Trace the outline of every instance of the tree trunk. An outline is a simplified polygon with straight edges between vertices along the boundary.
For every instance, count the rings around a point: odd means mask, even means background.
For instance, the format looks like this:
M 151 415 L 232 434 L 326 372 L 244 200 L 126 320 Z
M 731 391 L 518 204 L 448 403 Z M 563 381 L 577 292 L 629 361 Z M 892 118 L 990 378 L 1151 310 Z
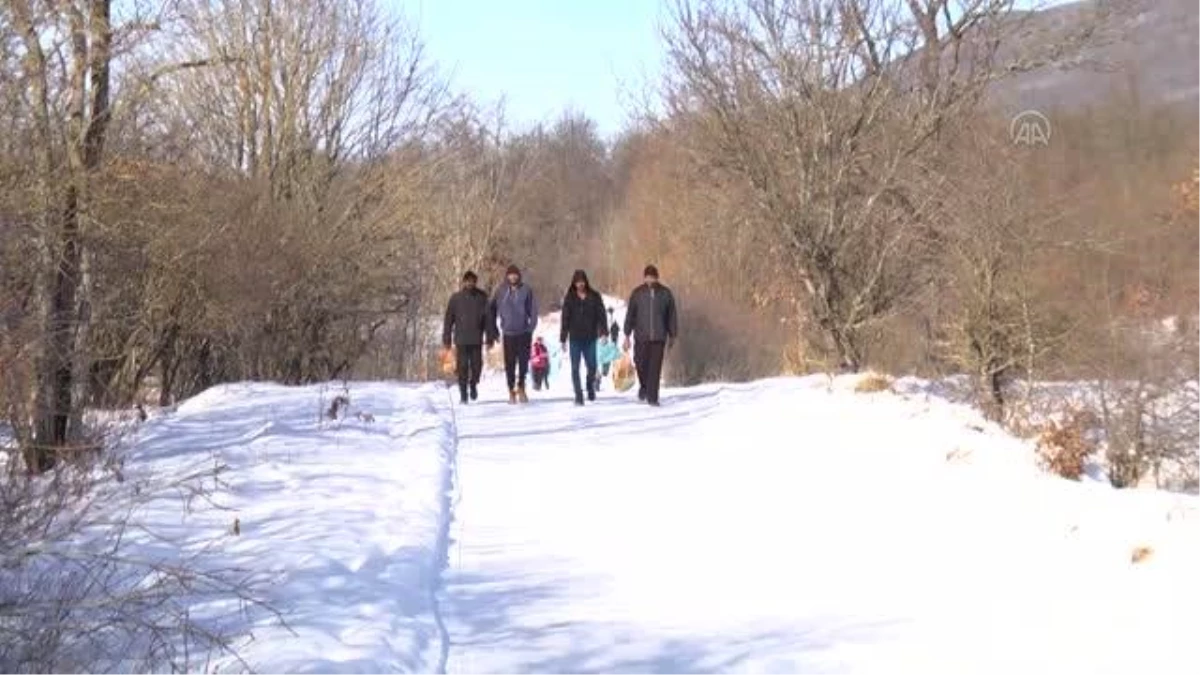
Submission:
M 52 183 L 54 160 L 50 116 L 48 75 L 45 54 L 41 45 L 39 31 L 28 1 L 13 0 L 10 5 L 15 26 L 21 34 L 26 52 L 23 61 L 23 72 L 29 88 L 31 111 L 35 133 L 31 140 L 36 174 L 37 244 L 40 268 L 37 281 L 36 302 L 39 324 L 44 332 L 35 360 L 35 384 L 33 412 L 30 424 L 32 431 L 30 444 L 25 453 L 26 466 L 30 471 L 39 472 L 52 468 L 54 463 L 53 443 L 56 417 L 55 380 L 61 361 L 53 345 L 54 307 L 54 271 L 57 267 L 58 253 L 56 232 L 58 224 L 52 205 L 54 198 Z
M 27 2 L 13 2 L 14 17 L 27 49 L 25 69 L 33 101 L 36 135 L 34 139 L 42 225 L 39 234 L 42 270 L 39 292 L 39 308 L 45 335 L 38 367 L 33 447 L 26 457 L 30 470 L 40 472 L 54 467 L 57 451 L 77 440 L 82 431 L 82 409 L 87 400 L 90 362 L 86 349 L 90 316 L 91 265 L 84 234 L 90 176 L 101 164 L 109 114 L 109 66 L 111 55 L 110 0 L 90 0 L 86 18 L 78 6 L 67 2 L 59 11 L 67 12 L 71 34 L 71 63 L 67 85 L 66 154 L 66 177 L 57 187 L 48 96 L 50 85 L 45 58 L 39 43 L 39 30 Z

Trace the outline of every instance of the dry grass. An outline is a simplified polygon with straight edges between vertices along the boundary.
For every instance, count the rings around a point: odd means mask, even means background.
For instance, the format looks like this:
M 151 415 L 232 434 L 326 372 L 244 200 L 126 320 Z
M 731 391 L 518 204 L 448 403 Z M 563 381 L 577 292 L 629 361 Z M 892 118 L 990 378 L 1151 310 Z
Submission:
M 1048 470 L 1062 477 L 1077 480 L 1083 475 L 1086 459 L 1097 450 L 1095 444 L 1088 439 L 1089 423 L 1093 418 L 1087 411 L 1074 410 L 1065 416 L 1065 421 L 1050 421 L 1039 436 L 1037 443 L 1037 453 L 1044 467 Z
M 878 373 L 869 373 L 864 377 L 855 385 L 854 390 L 857 393 L 877 393 L 891 390 L 893 382 L 892 378 Z
M 973 454 L 972 449 L 959 447 L 949 451 L 946 455 L 946 461 L 952 463 L 960 463 L 967 462 Z
M 1153 549 L 1148 546 L 1138 546 L 1133 549 L 1131 556 L 1131 563 L 1137 564 L 1147 561 L 1153 554 Z

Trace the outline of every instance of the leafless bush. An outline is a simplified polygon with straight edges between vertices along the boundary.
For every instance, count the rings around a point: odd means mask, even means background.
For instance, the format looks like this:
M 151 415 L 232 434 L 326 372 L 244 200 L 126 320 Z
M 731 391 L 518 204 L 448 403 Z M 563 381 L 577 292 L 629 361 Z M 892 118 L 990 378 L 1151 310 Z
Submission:
M 1195 492 L 1197 488 L 1197 451 L 1200 444 L 1198 433 L 1200 426 L 1200 394 L 1194 381 L 1173 387 L 1145 380 L 1123 383 L 1099 383 L 1097 387 L 1106 458 L 1110 479 L 1115 487 L 1131 487 L 1143 485 Z
M 156 477 L 93 454 L 69 462 L 59 461 L 53 470 L 32 477 L 11 471 L 0 477 L 0 670 L 11 672 L 206 671 L 216 657 L 237 660 L 235 641 L 242 636 L 234 608 L 263 607 L 255 598 L 256 580 L 241 570 L 217 568 L 213 563 L 216 540 L 190 554 L 141 519 L 140 510 L 153 502 L 184 495 L 187 502 L 212 500 L 212 485 L 219 485 L 223 466 L 198 466 L 177 475 Z
M 665 371 L 671 382 L 681 385 L 690 385 L 705 381 L 744 381 L 777 373 L 779 360 L 779 337 L 769 333 L 770 325 L 757 319 L 749 312 L 736 310 L 728 304 L 695 294 L 689 294 L 686 310 L 681 311 L 680 334 L 677 344 L 669 354 Z

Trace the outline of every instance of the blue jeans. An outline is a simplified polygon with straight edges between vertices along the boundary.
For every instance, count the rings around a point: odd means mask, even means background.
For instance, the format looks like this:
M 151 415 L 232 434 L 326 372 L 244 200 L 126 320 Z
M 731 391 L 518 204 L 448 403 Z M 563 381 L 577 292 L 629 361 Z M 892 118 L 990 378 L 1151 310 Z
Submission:
M 588 340 L 579 340 L 571 339 L 569 343 L 569 349 L 571 365 L 571 375 L 575 393 L 579 395 L 583 390 L 580 377 L 580 357 L 582 356 L 586 364 L 587 374 L 587 391 L 592 392 L 594 388 L 596 369 L 596 338 Z

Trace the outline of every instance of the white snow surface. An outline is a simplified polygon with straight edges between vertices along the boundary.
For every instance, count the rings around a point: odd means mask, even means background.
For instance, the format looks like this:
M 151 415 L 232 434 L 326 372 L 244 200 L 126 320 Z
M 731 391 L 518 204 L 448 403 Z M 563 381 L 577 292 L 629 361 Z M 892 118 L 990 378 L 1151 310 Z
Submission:
M 665 390 L 660 410 L 638 403 L 634 394 L 602 391 L 596 403 L 575 408 L 565 388 L 535 393 L 527 405 L 508 405 L 502 375 L 490 374 L 477 402 L 459 407 L 443 386 L 350 383 L 351 415 L 336 423 L 318 417 L 339 388 L 239 384 L 215 388 L 144 425 L 133 459 L 147 471 L 170 471 L 181 463 L 218 458 L 232 467 L 217 500 L 228 510 L 164 501 L 143 515 L 185 548 L 211 542 L 227 563 L 272 575 L 269 597 L 282 611 L 291 632 L 262 611 L 242 617 L 255 636 L 241 645 L 249 666 L 265 672 L 474 672 L 1191 673 L 1195 634 L 1200 634 L 1200 505 L 1194 496 L 1062 480 L 1037 470 L 1032 449 L 965 407 L 924 392 L 855 394 L 853 376 L 793 378 Z M 1130 560 L 1137 546 L 1152 550 L 1141 563 Z M 236 516 L 242 533 L 225 533 Z M 226 659 L 220 673 L 240 668 Z

